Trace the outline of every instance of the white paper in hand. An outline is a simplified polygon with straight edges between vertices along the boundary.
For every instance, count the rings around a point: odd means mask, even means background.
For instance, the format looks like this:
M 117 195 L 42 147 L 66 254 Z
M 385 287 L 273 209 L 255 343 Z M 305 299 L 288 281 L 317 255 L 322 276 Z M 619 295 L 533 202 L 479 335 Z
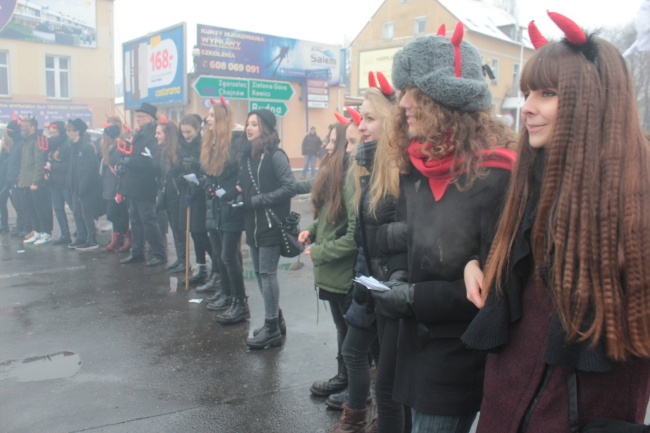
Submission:
M 199 185 L 199 181 L 195 173 L 189 173 L 191 174 L 183 175 L 183 176 L 188 182 L 193 183 L 197 185 Z
M 150 149 L 147 147 L 145 147 L 143 152 L 141 152 L 142 155 L 148 157 L 152 158 L 152 155 Z
M 387 291 L 391 289 L 381 282 L 377 280 L 371 276 L 361 276 L 354 278 L 354 282 L 355 281 L 365 286 L 370 290 L 383 291 Z
M 224 194 L 225 196 L 226 192 L 223 188 L 219 188 L 215 193 L 218 198 L 221 198 Z

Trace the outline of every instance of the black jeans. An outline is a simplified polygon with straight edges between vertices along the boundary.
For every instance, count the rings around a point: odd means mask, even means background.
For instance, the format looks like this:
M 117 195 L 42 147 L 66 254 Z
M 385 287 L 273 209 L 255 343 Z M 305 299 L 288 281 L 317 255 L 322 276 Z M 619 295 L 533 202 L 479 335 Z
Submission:
M 399 320 L 388 319 L 378 314 L 377 315 L 378 334 L 381 348 L 375 386 L 375 394 L 377 406 L 378 420 L 378 433 L 408 433 L 411 429 L 411 420 L 410 411 L 402 404 L 394 401 L 392 397 L 393 387 L 395 376 L 397 353 L 397 348 L 399 333 Z
M 346 299 L 342 298 L 341 302 L 328 301 L 330 308 L 332 316 L 337 332 L 337 358 L 342 358 L 342 347 L 348 331 L 348 326 L 344 316 L 347 305 Z
M 113 231 L 121 234 L 125 234 L 128 230 L 129 226 L 129 222 L 128 203 L 125 201 L 118 203 L 113 199 L 107 201 L 107 219 L 112 223 L 113 227 Z
M 66 202 L 72 211 L 73 208 L 72 199 L 72 195 L 71 191 L 60 187 L 50 187 L 50 194 L 53 211 L 58 223 L 62 239 L 70 239 L 70 231 L 65 208 Z
M 221 287 L 226 295 L 235 297 L 241 299 L 245 297 L 245 288 L 243 276 L 243 261 L 240 246 L 241 232 L 228 232 L 220 230 L 208 231 L 212 245 L 212 252 L 213 272 L 218 271 L 221 279 Z M 217 263 L 218 269 L 215 269 L 214 263 Z
M 372 331 L 349 325 L 342 349 L 342 353 L 345 361 L 348 374 L 349 408 L 355 410 L 361 410 L 365 408 L 367 399 L 370 389 L 370 367 L 368 355 L 371 351 L 373 359 L 378 360 L 379 354 L 379 347 L 376 329 Z
M 212 253 L 212 247 L 207 231 L 205 232 L 191 232 L 191 236 L 194 244 L 194 248 L 196 260 L 196 264 L 206 264 L 206 253 L 208 253 L 213 260 Z
M 145 239 L 149 243 L 152 255 L 155 258 L 166 260 L 166 254 L 165 247 L 162 242 L 162 236 L 157 221 L 157 214 L 155 208 L 155 201 L 131 199 L 129 203 L 129 213 L 131 224 L 132 240 L 131 255 L 138 257 L 144 257 L 144 253 Z

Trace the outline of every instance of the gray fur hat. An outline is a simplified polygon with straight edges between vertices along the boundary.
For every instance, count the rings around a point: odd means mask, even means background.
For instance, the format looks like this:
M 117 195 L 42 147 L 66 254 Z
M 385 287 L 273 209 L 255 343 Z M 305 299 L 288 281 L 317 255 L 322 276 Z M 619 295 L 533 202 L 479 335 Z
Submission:
M 449 38 L 441 36 L 421 36 L 410 42 L 394 55 L 392 78 L 395 87 L 401 91 L 409 87 L 417 87 L 441 105 L 465 112 L 482 111 L 488 109 L 491 105 L 492 96 L 485 79 L 483 75 L 481 55 L 473 45 L 465 41 L 460 43 L 461 63 L 461 76 L 457 77 L 455 73 L 455 63 L 454 46 Z

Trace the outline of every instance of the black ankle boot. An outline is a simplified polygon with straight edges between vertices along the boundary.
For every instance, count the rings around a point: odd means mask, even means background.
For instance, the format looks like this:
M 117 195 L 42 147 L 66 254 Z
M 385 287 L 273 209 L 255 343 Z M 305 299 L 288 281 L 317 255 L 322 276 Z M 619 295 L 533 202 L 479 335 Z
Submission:
M 246 320 L 250 318 L 250 312 L 248 307 L 246 298 L 242 298 L 238 299 L 234 299 L 232 303 L 228 309 L 223 313 L 216 317 L 216 321 L 222 324 L 230 325 L 231 324 L 235 324 Z
M 208 276 L 207 270 L 206 268 L 206 264 L 197 264 L 197 269 L 195 273 L 189 278 L 189 283 L 192 284 L 204 284 Z
M 314 382 L 310 389 L 310 392 L 315 395 L 321 397 L 326 397 L 332 394 L 342 391 L 347 388 L 348 382 L 347 368 L 341 355 L 337 356 L 338 364 L 338 374 L 328 380 L 318 381 Z
M 215 272 L 211 273 L 206 282 L 202 285 L 196 288 L 196 293 L 203 293 L 212 292 L 216 291 L 219 286 L 220 280 L 219 274 Z
M 255 336 L 246 340 L 247 347 L 254 350 L 259 349 L 263 349 L 267 347 L 276 347 L 281 345 L 282 337 L 278 325 L 278 319 L 273 319 L 269 320 L 265 320 L 265 324 L 260 332 Z
M 285 336 L 286 334 L 286 324 L 284 319 L 283 314 L 281 309 L 279 309 L 278 322 L 278 326 L 280 330 L 281 335 Z M 253 336 L 257 336 L 264 328 L 264 326 L 258 328 L 253 331 Z

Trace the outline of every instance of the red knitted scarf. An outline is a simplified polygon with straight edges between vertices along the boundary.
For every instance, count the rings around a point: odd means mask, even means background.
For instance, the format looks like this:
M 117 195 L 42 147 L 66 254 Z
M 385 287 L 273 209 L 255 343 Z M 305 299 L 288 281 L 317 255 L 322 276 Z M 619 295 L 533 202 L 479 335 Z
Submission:
M 428 155 L 424 154 L 421 150 L 424 145 L 414 138 L 408 148 L 410 159 L 416 169 L 428 178 L 431 190 L 436 201 L 438 201 L 442 198 L 454 175 L 462 174 L 458 172 L 452 173 L 451 168 L 454 157 L 454 152 L 440 159 L 429 159 Z M 482 158 L 480 163 L 480 167 L 491 168 L 499 168 L 513 171 L 516 160 L 516 153 L 510 149 L 500 148 L 480 150 L 477 155 Z

